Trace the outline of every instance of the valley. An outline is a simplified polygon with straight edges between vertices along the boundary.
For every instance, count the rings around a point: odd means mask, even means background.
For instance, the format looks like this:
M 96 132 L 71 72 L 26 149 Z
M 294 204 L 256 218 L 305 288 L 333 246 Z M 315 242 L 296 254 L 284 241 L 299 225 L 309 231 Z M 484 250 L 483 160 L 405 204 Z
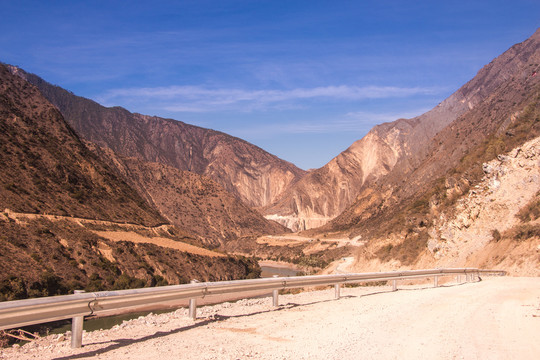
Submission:
M 261 272 L 258 262 L 290 264 L 304 273 L 358 272 L 437 267 L 504 267 L 513 275 L 540 276 L 540 215 L 538 197 L 540 193 L 540 75 L 540 29 L 528 39 L 513 46 L 479 71 L 476 76 L 431 110 L 417 117 L 379 124 L 321 168 L 305 171 L 241 139 L 219 132 L 175 120 L 138 114 L 119 107 L 107 107 L 81 97 L 11 65 L 1 65 L 1 152 L 0 207 L 5 210 L 0 216 L 1 241 L 0 284 L 3 300 L 67 293 L 77 288 L 93 290 L 185 283 L 195 278 L 202 281 L 259 277 Z

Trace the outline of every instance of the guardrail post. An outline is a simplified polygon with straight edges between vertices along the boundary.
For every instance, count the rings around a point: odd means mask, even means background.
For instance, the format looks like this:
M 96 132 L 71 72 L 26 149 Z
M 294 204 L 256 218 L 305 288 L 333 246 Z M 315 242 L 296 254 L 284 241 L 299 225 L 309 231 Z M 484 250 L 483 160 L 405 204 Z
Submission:
M 196 302 L 197 302 L 196 298 L 191 298 L 193 299 L 189 299 L 189 317 L 193 319 L 194 321 L 196 318 L 196 313 L 197 307 Z M 200 282 L 196 280 L 191 280 L 192 281 L 190 283 L 194 284 Z
M 395 278 L 392 282 L 392 291 L 397 291 L 397 281 Z
M 340 289 L 341 287 L 339 283 L 334 285 L 335 291 L 335 299 L 340 299 Z
M 438 276 L 435 276 L 434 279 L 434 287 L 438 287 Z
M 278 307 L 279 305 L 279 301 L 278 297 L 279 295 L 279 291 L 278 289 L 274 289 L 272 293 L 273 301 L 273 305 L 274 307 Z M 280 277 L 277 275 L 273 275 L 274 278 Z
M 84 316 L 81 316 L 77 317 L 73 317 L 72 319 L 71 342 L 71 348 L 81 348 L 82 346 L 83 324 L 84 320 Z M 84 290 L 74 290 L 74 294 L 83 293 L 84 293 Z

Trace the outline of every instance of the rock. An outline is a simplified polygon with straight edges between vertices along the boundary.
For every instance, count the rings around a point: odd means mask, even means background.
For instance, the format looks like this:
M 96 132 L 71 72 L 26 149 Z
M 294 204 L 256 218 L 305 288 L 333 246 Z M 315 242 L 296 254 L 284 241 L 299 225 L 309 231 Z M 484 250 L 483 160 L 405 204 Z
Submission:
M 491 174 L 493 171 L 493 166 L 489 163 L 483 163 L 482 168 L 484 173 L 487 174 Z

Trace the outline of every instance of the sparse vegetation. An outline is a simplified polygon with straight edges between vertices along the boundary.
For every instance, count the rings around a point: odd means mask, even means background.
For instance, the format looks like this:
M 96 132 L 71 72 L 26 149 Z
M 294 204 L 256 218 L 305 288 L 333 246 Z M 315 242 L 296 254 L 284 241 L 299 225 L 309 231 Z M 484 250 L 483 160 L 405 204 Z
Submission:
M 498 242 L 501 240 L 501 236 L 500 232 L 496 229 L 495 229 L 491 231 L 491 233 L 493 241 Z
M 533 200 L 532 200 L 522 209 L 518 212 L 517 217 L 523 222 L 528 222 L 537 220 L 540 216 L 540 191 L 536 193 L 536 194 Z
M 540 224 L 534 224 L 536 225 L 528 224 L 522 224 L 508 230 L 504 235 L 505 238 L 509 238 L 515 241 L 523 241 L 528 240 L 534 238 L 540 238 Z
M 414 263 L 422 252 L 426 250 L 427 241 L 429 237 L 426 231 L 424 231 L 417 233 L 408 233 L 403 242 L 396 245 L 388 244 L 380 248 L 376 253 L 377 257 L 384 261 L 388 261 L 391 259 L 399 260 L 403 265 L 410 265 Z

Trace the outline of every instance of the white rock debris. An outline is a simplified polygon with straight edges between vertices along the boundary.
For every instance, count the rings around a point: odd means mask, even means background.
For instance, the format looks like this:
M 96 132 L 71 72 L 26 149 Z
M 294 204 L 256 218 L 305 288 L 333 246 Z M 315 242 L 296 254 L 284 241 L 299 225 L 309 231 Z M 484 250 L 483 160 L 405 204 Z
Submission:
M 484 176 L 481 183 L 474 187 L 468 194 L 457 201 L 453 215 L 443 214 L 439 218 L 429 232 L 428 248 L 435 258 L 448 265 L 465 263 L 467 256 L 481 249 L 492 239 L 492 231 L 497 230 L 501 232 L 517 224 L 518 220 L 515 216 L 519 210 L 529 202 L 540 189 L 540 138 L 536 138 L 520 147 L 514 149 L 507 154 L 500 155 L 495 159 L 483 165 Z

